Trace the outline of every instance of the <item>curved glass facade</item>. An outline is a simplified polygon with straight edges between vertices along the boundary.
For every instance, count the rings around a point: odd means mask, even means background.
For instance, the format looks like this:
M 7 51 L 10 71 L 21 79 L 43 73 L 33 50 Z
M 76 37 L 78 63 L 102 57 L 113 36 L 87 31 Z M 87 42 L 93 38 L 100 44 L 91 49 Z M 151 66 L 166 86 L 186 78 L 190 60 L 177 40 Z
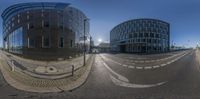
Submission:
M 23 41 L 22 42 L 23 38 L 22 40 L 23 35 L 22 28 L 19 28 L 17 29 L 11 33 L 10 34 L 8 37 L 9 41 L 8 39 L 8 46 L 9 44 L 8 48 L 10 52 L 16 53 L 20 53 L 21 55 L 22 51 Z
M 114 51 L 120 52 L 137 53 L 156 53 L 165 52 L 169 51 L 170 31 L 170 27 L 169 23 L 160 20 L 152 19 L 133 19 L 135 20 L 130 20 L 122 23 L 113 28 L 110 33 L 110 40 L 111 50 Z
M 40 57 L 41 56 L 49 58 L 50 57 L 55 58 L 60 57 L 64 57 L 73 56 L 83 52 L 84 32 L 85 32 L 86 49 L 89 50 L 90 35 L 89 32 L 89 23 L 84 13 L 66 3 L 57 3 L 41 2 L 39 3 L 24 3 L 13 5 L 4 10 L 2 14 L 3 22 L 3 42 L 4 49 L 8 51 L 16 54 L 20 54 L 24 56 Z

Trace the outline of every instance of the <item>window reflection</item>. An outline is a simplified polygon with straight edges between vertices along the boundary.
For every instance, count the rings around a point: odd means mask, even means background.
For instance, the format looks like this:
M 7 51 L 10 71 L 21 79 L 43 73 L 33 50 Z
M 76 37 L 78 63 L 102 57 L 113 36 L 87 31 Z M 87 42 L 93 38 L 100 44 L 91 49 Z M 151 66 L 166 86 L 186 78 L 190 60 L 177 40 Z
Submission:
M 8 43 L 9 51 L 10 52 L 21 54 L 22 54 L 23 40 L 22 36 L 23 36 L 22 28 L 19 28 L 17 29 L 10 34 L 9 35 L 9 39 Z

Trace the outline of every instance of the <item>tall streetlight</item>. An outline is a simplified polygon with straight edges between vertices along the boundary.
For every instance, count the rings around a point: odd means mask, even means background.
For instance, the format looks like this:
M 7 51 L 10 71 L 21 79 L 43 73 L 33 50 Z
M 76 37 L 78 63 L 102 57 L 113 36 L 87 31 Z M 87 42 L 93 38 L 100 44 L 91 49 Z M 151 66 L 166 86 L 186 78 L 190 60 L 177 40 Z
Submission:
M 83 66 L 85 66 L 86 62 L 86 56 L 85 55 L 86 51 L 86 47 L 85 43 L 86 35 L 85 36 L 86 28 L 85 30 L 86 25 L 85 27 L 87 21 L 90 19 L 86 18 L 85 20 L 84 18 L 84 54 L 83 52 L 84 56 L 83 58 L 84 58 L 83 62 Z

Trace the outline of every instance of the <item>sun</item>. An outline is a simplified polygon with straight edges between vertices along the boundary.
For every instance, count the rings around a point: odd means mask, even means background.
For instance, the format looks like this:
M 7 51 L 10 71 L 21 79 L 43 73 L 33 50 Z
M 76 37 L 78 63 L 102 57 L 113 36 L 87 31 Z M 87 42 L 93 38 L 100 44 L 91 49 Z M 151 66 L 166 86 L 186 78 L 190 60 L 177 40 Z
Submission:
M 99 37 L 98 42 L 102 42 L 102 39 L 100 38 Z

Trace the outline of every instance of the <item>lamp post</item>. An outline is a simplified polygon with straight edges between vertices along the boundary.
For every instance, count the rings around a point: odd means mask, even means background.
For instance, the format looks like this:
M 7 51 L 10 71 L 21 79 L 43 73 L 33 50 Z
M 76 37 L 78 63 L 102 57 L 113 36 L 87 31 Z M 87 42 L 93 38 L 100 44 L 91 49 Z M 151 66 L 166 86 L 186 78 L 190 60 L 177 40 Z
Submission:
M 84 20 L 84 53 L 82 54 L 84 54 L 83 58 L 84 58 L 83 62 L 83 66 L 85 66 L 86 62 L 86 54 L 85 56 L 86 50 L 85 40 L 86 38 L 85 34 L 86 30 L 85 29 L 86 25 L 86 21 L 90 20 L 87 18 L 85 19 Z

